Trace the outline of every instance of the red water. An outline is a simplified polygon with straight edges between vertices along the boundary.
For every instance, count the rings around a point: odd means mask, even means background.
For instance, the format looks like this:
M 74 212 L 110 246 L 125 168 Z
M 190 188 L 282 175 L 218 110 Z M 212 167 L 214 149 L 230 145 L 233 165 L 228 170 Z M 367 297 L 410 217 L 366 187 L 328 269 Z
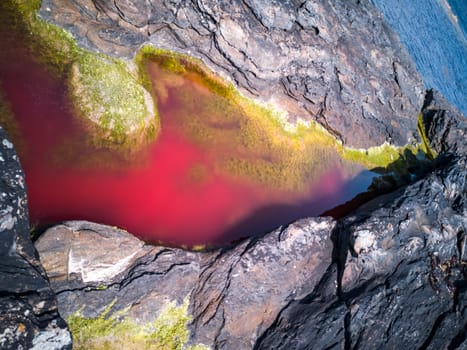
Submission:
M 188 139 L 177 128 L 177 123 L 171 122 L 171 116 L 161 113 L 162 131 L 157 141 L 150 146 L 147 153 L 141 153 L 142 160 L 134 163 L 119 160 L 117 155 L 92 149 L 84 143 L 84 132 L 71 116 L 63 82 L 54 78 L 33 60 L 17 52 L 14 59 L 6 57 L 0 58 L 0 82 L 18 122 L 23 145 L 18 144 L 19 153 L 26 176 L 31 222 L 35 224 L 46 224 L 64 220 L 83 219 L 114 225 L 123 228 L 147 241 L 179 245 L 191 245 L 203 243 L 223 243 L 269 230 L 303 216 L 314 215 L 343 202 L 367 187 L 369 180 L 357 181 L 350 178 L 341 164 L 337 164 L 312 185 L 307 193 L 289 195 L 270 188 L 266 188 L 226 177 L 217 173 L 209 152 Z M 116 158 L 109 162 L 109 157 Z

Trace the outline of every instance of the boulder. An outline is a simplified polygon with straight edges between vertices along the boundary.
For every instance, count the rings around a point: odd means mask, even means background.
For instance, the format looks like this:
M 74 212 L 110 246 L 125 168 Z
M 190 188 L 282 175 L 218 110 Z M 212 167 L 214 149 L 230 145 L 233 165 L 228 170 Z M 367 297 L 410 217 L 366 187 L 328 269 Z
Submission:
M 4 130 L 0 127 L 0 252 L 1 259 L 0 270 L 0 349 L 71 349 L 72 341 L 70 333 L 64 321 L 60 316 L 58 312 L 55 294 L 50 287 L 45 271 L 41 266 L 37 252 L 29 236 L 29 226 L 24 175 L 22 171 L 15 151 Z
M 39 13 L 42 18 L 69 30 L 82 47 L 120 57 L 131 57 L 145 43 L 199 58 L 210 68 L 233 82 L 244 94 L 273 104 L 288 113 L 288 120 L 293 126 L 300 120 L 306 122 L 314 119 L 347 145 L 359 148 L 382 145 L 385 141 L 395 145 L 404 145 L 416 139 L 417 117 L 423 102 L 423 83 L 396 34 L 392 31 L 376 8 L 368 1 L 268 1 L 258 0 L 210 1 L 146 1 L 142 0 L 98 1 L 79 0 L 75 1 L 44 0 Z
M 336 267 L 338 282 L 336 290 L 333 279 L 324 279 L 319 289 L 312 290 L 303 298 L 292 302 L 278 314 L 276 321 L 261 337 L 255 345 L 255 349 L 304 349 L 310 346 L 319 348 L 386 349 L 450 349 L 463 348 L 461 344 L 466 342 L 467 316 L 467 280 L 466 237 L 467 184 L 465 178 L 467 167 L 467 157 L 463 156 L 435 171 L 424 179 L 383 198 L 378 198 L 342 220 L 336 226 L 335 234 L 338 238 Z

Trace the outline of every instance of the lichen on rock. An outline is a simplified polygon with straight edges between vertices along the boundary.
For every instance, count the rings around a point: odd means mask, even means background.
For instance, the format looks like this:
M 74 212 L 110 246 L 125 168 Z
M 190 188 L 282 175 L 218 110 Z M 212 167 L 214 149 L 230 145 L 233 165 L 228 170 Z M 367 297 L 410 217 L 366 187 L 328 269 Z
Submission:
M 188 298 L 185 298 L 183 304 L 179 305 L 173 301 L 167 303 L 165 307 L 161 309 L 154 321 L 146 324 L 140 324 L 125 315 L 128 310 L 121 310 L 109 316 L 109 314 L 116 301 L 111 302 L 101 314 L 94 318 L 84 318 L 79 310 L 67 319 L 68 324 L 74 336 L 74 349 L 79 350 L 108 349 L 114 349 L 118 348 L 132 350 L 138 350 L 142 349 L 149 350 L 209 350 L 209 347 L 201 344 L 186 346 L 189 338 L 189 331 L 186 324 L 192 319 L 188 314 Z
M 37 2 L 27 2 L 20 0 L 7 0 L 1 6 L 0 13 L 14 30 L 13 35 L 17 35 L 35 58 L 39 62 L 60 79 L 68 81 L 68 90 L 75 116 L 88 127 L 91 144 L 126 152 L 136 150 L 156 137 L 159 130 L 159 121 L 154 102 L 151 95 L 146 89 L 140 76 L 140 72 L 131 60 L 112 58 L 106 55 L 88 51 L 79 47 L 69 32 L 43 20 L 38 16 L 37 11 L 40 6 Z
M 159 128 L 152 97 L 133 74 L 129 68 L 131 63 L 91 53 L 82 53 L 79 59 L 72 64 L 69 80 L 69 93 L 75 109 L 78 115 L 90 128 L 93 144 L 98 146 L 119 147 L 123 145 L 133 148 L 138 145 L 143 144 L 153 140 Z

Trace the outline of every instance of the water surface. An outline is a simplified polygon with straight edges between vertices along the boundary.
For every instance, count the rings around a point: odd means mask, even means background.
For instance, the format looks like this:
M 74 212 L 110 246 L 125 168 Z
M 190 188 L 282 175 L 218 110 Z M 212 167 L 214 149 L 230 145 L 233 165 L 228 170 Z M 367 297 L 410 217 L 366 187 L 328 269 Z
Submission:
M 47 224 L 65 220 L 84 219 L 121 227 L 147 241 L 178 245 L 220 244 L 267 231 L 301 217 L 316 215 L 350 199 L 367 188 L 373 175 L 357 165 L 344 162 L 336 156 L 330 157 L 320 170 L 308 179 L 303 189 L 287 189 L 236 174 L 230 174 L 224 165 L 233 159 L 241 159 L 252 164 L 258 160 L 274 165 L 276 160 L 273 154 L 269 155 L 244 141 L 245 135 L 239 134 L 245 116 L 241 110 L 232 110 L 232 104 L 202 84 L 202 79 L 194 71 L 179 76 L 163 71 L 157 63 L 148 63 L 148 71 L 153 81 L 161 116 L 161 133 L 155 142 L 128 158 L 115 151 L 96 148 L 87 141 L 86 130 L 71 111 L 65 82 L 51 74 L 24 50 L 16 48 L 0 52 L 0 84 L 16 120 L 16 144 L 26 176 L 31 222 L 35 224 Z M 13 43 L 0 37 L 0 42 L 5 48 Z
M 407 48 L 424 80 L 426 88 L 434 88 L 440 91 L 444 96 L 461 110 L 467 116 L 467 41 L 466 30 L 467 2 L 463 0 L 371 0 L 383 14 L 391 26 L 399 35 L 402 42 Z

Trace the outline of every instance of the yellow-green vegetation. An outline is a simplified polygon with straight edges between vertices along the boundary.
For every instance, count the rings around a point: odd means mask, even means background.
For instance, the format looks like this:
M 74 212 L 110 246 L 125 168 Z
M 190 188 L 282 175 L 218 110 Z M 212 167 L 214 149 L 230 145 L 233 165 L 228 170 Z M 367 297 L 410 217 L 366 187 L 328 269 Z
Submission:
M 185 299 L 184 304 L 178 305 L 174 302 L 168 303 L 159 313 L 156 319 L 149 324 L 141 325 L 125 315 L 128 309 L 109 314 L 117 301 L 112 302 L 97 318 L 84 318 L 79 311 L 66 319 L 73 337 L 73 349 L 78 350 L 102 350 L 107 349 L 144 350 L 209 350 L 207 346 L 200 344 L 189 346 L 185 345 L 189 339 L 189 332 L 186 324 L 192 319 L 188 315 L 188 299 Z
M 244 178 L 267 185 L 287 190 L 300 191 L 310 184 L 310 179 L 316 178 L 341 158 L 347 161 L 359 163 L 370 169 L 376 168 L 383 169 L 396 162 L 400 171 L 405 163 L 398 161 L 409 151 L 417 155 L 419 146 L 396 147 L 386 144 L 365 150 L 353 149 L 344 146 L 325 129 L 315 122 L 301 123 L 294 127 L 287 123 L 286 113 L 271 104 L 258 102 L 244 96 L 231 84 L 216 76 L 198 60 L 180 54 L 144 46 L 137 56 L 138 65 L 153 75 L 153 87 L 162 113 L 166 105 L 177 105 L 175 109 L 170 109 L 170 118 L 174 119 L 187 136 L 214 154 L 218 163 L 218 170 L 231 176 Z
M 340 154 L 344 159 L 360 163 L 366 167 L 370 169 L 375 168 L 385 168 L 390 164 L 398 160 L 407 148 L 416 151 L 417 146 L 414 148 L 410 146 L 402 147 L 395 147 L 387 143 L 382 144 L 384 145 L 368 148 L 370 149 L 357 149 L 346 147 L 340 146 Z
M 137 54 L 133 63 L 80 49 L 68 32 L 41 20 L 36 14 L 41 1 L 7 0 L 1 5 L 8 8 L 16 26 L 34 55 L 55 73 L 67 80 L 67 84 L 76 115 L 80 116 L 90 135 L 89 140 L 97 147 L 135 150 L 157 137 L 159 125 L 155 104 L 148 91 L 157 96 L 160 111 L 170 104 L 178 106 L 170 110 L 170 118 L 176 122 L 188 138 L 207 150 L 216 160 L 217 170 L 229 176 L 240 178 L 285 190 L 301 191 L 310 184 L 310 179 L 316 179 L 340 159 L 361 164 L 370 169 L 377 168 L 381 169 L 397 163 L 397 170 L 401 170 L 409 159 L 405 155 L 409 152 L 416 155 L 420 150 L 432 156 L 422 135 L 423 145 L 397 148 L 387 144 L 365 150 L 358 150 L 345 147 L 316 122 L 299 123 L 295 128 L 288 124 L 285 112 L 278 109 L 276 105 L 255 101 L 242 95 L 232 84 L 220 78 L 197 59 L 181 54 L 145 45 Z M 194 168 L 192 174 L 193 178 L 202 181 L 205 173 L 202 168 Z
M 151 96 L 148 91 L 143 88 L 140 82 L 133 78 L 129 72 L 128 64 L 120 60 L 111 59 L 102 55 L 84 53 L 72 66 L 69 80 L 70 96 L 80 115 L 85 116 L 84 120 L 99 126 L 97 130 L 91 125 L 90 134 L 94 134 L 93 141 L 98 146 L 103 144 L 107 146 L 118 145 L 131 146 L 131 149 L 138 149 L 139 144 L 145 144 L 154 139 L 158 129 L 158 125 Z
M 79 117 L 85 126 L 90 132 L 90 140 L 94 145 L 128 151 L 155 139 L 159 129 L 159 121 L 153 100 L 150 94 L 144 87 L 136 69 L 132 67 L 131 62 L 94 53 L 78 47 L 72 36 L 66 31 L 42 20 L 37 16 L 37 11 L 40 6 L 40 1 L 20 0 L 5 0 L 1 6 L 1 11 L 5 17 L 9 18 L 12 28 L 25 44 L 35 58 L 60 78 L 68 80 L 68 91 L 73 103 L 75 115 Z
M 421 149 L 431 160 L 435 158 L 436 158 L 437 155 L 435 151 L 430 147 L 428 138 L 425 131 L 425 127 L 423 123 L 423 116 L 421 112 L 418 117 L 418 131 L 420 135 L 422 141 L 421 145 Z

